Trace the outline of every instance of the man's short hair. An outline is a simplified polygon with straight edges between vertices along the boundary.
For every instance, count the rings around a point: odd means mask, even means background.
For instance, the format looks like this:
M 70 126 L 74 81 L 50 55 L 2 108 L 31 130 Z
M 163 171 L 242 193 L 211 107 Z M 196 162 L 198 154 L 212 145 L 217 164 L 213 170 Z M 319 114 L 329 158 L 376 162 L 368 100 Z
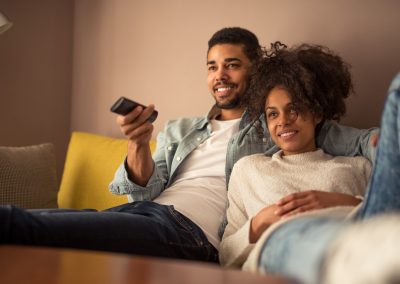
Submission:
M 214 46 L 218 44 L 228 44 L 243 45 L 243 51 L 250 61 L 252 62 L 256 60 L 260 57 L 262 49 L 259 43 L 258 39 L 255 34 L 248 30 L 243 28 L 237 27 L 228 27 L 220 30 L 213 34 L 213 35 L 208 42 L 208 49 L 207 54 L 210 49 Z

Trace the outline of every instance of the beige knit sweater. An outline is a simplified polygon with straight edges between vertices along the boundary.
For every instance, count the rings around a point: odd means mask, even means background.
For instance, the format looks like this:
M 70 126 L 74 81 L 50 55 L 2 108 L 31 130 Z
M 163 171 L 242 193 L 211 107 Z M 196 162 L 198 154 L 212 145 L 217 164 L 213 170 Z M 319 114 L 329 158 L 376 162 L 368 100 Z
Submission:
M 254 247 L 249 241 L 250 220 L 263 208 L 273 204 L 286 195 L 296 192 L 308 190 L 317 190 L 344 193 L 354 195 L 364 195 L 371 169 L 370 161 L 362 157 L 333 157 L 320 150 L 296 155 L 283 156 L 281 151 L 270 157 L 260 154 L 248 156 L 243 158 L 235 164 L 230 180 L 228 194 L 229 206 L 227 210 L 228 223 L 223 236 L 219 251 L 221 264 L 226 266 L 241 267 Z M 264 237 L 259 240 L 264 242 L 266 238 Z M 349 213 L 349 209 L 343 212 Z

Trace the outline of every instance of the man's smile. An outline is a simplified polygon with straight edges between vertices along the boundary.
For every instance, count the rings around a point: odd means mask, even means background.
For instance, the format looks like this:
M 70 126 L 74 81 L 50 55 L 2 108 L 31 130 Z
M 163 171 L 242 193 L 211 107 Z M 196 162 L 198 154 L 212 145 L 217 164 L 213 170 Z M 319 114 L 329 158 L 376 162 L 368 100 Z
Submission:
M 214 88 L 214 92 L 217 94 L 222 96 L 225 95 L 236 87 L 236 85 L 234 84 L 217 84 Z

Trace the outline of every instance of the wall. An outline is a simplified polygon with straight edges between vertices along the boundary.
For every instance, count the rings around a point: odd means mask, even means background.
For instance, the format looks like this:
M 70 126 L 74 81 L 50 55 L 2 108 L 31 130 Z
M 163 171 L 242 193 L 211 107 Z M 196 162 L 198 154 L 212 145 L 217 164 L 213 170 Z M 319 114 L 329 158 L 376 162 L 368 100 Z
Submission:
M 65 0 L 38 0 L 34 1 L 26 0 L 0 0 L 0 10 L 15 24 L 12 28 L 0 36 L 0 145 L 11 146 L 22 146 L 48 142 L 54 143 L 56 149 L 57 167 L 59 178 L 61 177 L 67 145 L 70 133 L 70 111 L 72 72 L 72 39 L 73 17 L 73 1 Z
M 128 96 L 145 104 L 154 103 L 159 111 L 159 118 L 155 124 L 156 132 L 160 130 L 166 120 L 183 116 L 204 115 L 213 103 L 206 87 L 206 57 L 207 41 L 216 30 L 228 26 L 242 26 L 255 32 L 264 46 L 277 39 L 289 44 L 308 42 L 326 45 L 338 52 L 352 65 L 357 95 L 349 100 L 348 114 L 342 123 L 358 127 L 367 127 L 379 125 L 380 115 L 388 84 L 396 72 L 400 71 L 400 38 L 398 34 L 398 12 L 400 8 L 400 1 L 392 0 L 372 1 L 350 0 L 328 1 L 310 0 L 294 1 L 286 0 L 278 1 L 252 0 L 244 2 L 239 0 L 206 0 L 200 1 L 172 0 L 102 1 L 80 0 L 75 2 L 74 59 L 71 129 L 88 131 L 115 136 L 120 136 L 113 114 L 109 113 L 109 106 L 120 96 Z

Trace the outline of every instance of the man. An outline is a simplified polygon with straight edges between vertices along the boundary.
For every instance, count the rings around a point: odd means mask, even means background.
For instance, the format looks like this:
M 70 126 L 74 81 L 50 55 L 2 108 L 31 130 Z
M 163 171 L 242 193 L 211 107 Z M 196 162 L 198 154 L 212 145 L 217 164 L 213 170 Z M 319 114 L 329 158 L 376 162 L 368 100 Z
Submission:
M 154 200 L 141 210 L 148 212 L 153 206 L 157 209 L 172 205 L 171 212 L 158 216 L 163 219 L 171 219 L 173 214 L 182 214 L 190 219 L 186 225 L 201 236 L 201 244 L 211 247 L 212 255 L 216 255 L 219 242 L 218 229 L 223 219 L 226 200 L 225 159 L 233 159 L 234 149 L 229 141 L 245 124 L 240 119 L 244 111 L 240 102 L 247 86 L 247 80 L 251 63 L 256 61 L 262 52 L 257 37 L 249 31 L 239 28 L 227 28 L 218 32 L 210 39 L 207 55 L 208 87 L 216 102 L 206 118 L 185 118 L 168 122 L 165 131 L 158 135 L 156 152 L 153 160 L 151 156 L 149 144 L 152 135 L 153 125 L 147 121 L 155 107 L 152 105 L 145 109 L 137 107 L 129 115 L 117 117 L 117 122 L 129 140 L 127 160 L 120 166 L 113 181 L 110 186 L 110 190 L 118 194 L 129 194 L 130 201 Z M 187 246 L 187 239 L 180 245 Z M 198 247 L 193 239 L 192 246 Z M 262 151 L 263 147 L 258 147 L 257 151 Z M 143 206 L 139 201 L 136 206 Z M 177 258 L 182 255 L 172 255 Z M 195 252 L 196 257 L 200 254 Z
M 210 40 L 207 55 L 208 87 L 217 102 L 205 118 L 186 118 L 168 122 L 164 131 L 157 136 L 157 147 L 152 160 L 149 143 L 154 127 L 147 121 L 155 106 L 150 106 L 145 109 L 138 107 L 125 116 L 119 116 L 116 120 L 129 140 L 127 157 L 116 172 L 115 178 L 109 189 L 116 194 L 128 194 L 130 203 L 99 212 L 91 211 L 40 210 L 32 212 L 19 209 L 12 206 L 0 206 L 0 243 L 27 244 L 100 250 L 218 262 L 218 229 L 225 215 L 226 199 L 226 185 L 235 162 L 243 156 L 267 151 L 271 153 L 277 150 L 266 132 L 264 139 L 260 139 L 256 126 L 257 121 L 249 122 L 240 103 L 241 98 L 246 90 L 250 67 L 262 53 L 257 37 L 249 31 L 241 28 L 224 28 L 214 34 Z M 368 147 L 370 131 L 346 128 L 327 121 L 322 128 L 317 143 L 327 152 L 334 155 L 371 155 Z
M 116 173 L 116 177 L 110 187 L 113 192 L 130 193 L 130 199 L 140 201 L 124 204 L 104 211 L 52 210 L 27 211 L 11 206 L 0 206 L 0 243 L 25 244 L 90 249 L 218 262 L 217 248 L 219 243 L 218 228 L 223 218 L 226 200 L 225 165 L 225 157 L 233 161 L 237 160 L 235 148 L 228 144 L 231 137 L 244 127 L 248 127 L 241 118 L 244 110 L 240 103 L 241 97 L 246 89 L 249 68 L 262 52 L 257 37 L 249 31 L 239 28 L 227 28 L 218 32 L 210 39 L 207 56 L 208 76 L 208 86 L 217 103 L 206 118 L 181 119 L 174 122 L 169 122 L 164 133 L 159 134 L 154 163 L 151 157 L 149 142 L 154 127 L 147 121 L 155 106 L 150 106 L 144 110 L 140 108 L 135 109 L 124 117 L 117 117 L 122 130 L 130 140 L 127 158 Z M 252 146 L 255 142 L 245 140 L 245 148 Z M 257 146 L 256 151 L 262 151 L 264 147 Z M 249 148 L 245 153 L 253 153 Z M 155 198 L 154 202 L 140 200 L 150 200 Z

